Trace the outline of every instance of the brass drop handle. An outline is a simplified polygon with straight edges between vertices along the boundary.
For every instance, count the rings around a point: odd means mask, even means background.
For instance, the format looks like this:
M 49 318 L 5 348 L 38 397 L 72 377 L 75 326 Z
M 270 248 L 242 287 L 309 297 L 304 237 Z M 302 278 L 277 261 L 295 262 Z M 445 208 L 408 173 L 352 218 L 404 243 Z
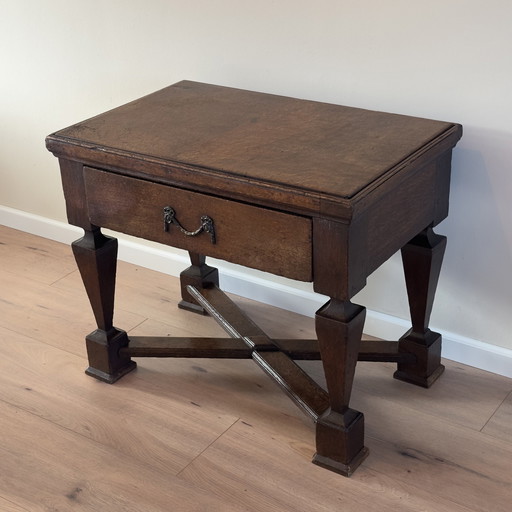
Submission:
M 214 222 L 212 218 L 206 215 L 201 216 L 200 220 L 201 222 L 200 227 L 193 231 L 186 230 L 177 219 L 175 210 L 171 206 L 167 206 L 163 208 L 164 226 L 164 231 L 168 233 L 170 224 L 176 224 L 183 234 L 187 236 L 196 236 L 203 232 L 203 231 L 210 234 L 211 241 L 212 245 L 216 243 L 215 231 L 214 226 Z

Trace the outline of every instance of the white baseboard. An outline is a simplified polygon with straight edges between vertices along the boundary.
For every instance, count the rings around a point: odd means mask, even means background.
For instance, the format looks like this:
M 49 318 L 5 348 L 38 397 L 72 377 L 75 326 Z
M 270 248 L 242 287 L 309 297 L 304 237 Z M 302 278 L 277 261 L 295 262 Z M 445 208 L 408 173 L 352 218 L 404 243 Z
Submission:
M 225 291 L 308 316 L 313 316 L 315 311 L 325 303 L 328 298 L 311 292 L 297 289 L 292 286 L 274 282 L 268 279 L 244 273 L 222 265 L 222 262 L 215 262 L 220 274 L 221 286 Z M 455 361 L 508 377 L 512 377 L 512 350 L 500 347 L 438 329 L 432 326 L 432 330 L 439 332 L 443 335 L 443 357 Z M 119 238 L 119 259 L 161 272 L 176 276 L 189 264 L 185 253 L 162 249 Z M 0 224 L 60 242 L 69 243 L 81 236 L 82 230 L 64 223 L 10 208 L 0 205 Z M 368 310 L 365 326 L 365 334 L 386 339 L 398 339 L 409 327 L 409 323 L 403 319 L 374 311 Z

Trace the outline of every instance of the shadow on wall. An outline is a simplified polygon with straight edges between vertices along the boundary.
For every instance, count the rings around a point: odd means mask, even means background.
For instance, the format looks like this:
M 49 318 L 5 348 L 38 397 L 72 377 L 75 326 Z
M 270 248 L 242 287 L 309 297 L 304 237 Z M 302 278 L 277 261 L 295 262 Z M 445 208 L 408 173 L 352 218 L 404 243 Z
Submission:
M 450 209 L 448 218 L 435 228 L 436 233 L 448 236 L 448 244 L 442 269 L 430 324 L 432 328 L 453 333 L 487 343 L 512 349 L 512 242 L 512 211 L 510 195 L 512 188 L 512 151 L 511 136 L 507 133 L 466 127 L 464 137 L 454 151 L 453 158 Z M 354 298 L 355 303 L 365 304 L 369 309 L 410 321 L 400 254 L 396 254 L 369 278 L 367 287 Z
M 436 230 L 448 236 L 448 247 L 441 275 L 434 320 L 439 327 L 476 339 L 512 349 L 512 340 L 509 334 L 512 328 L 512 209 L 510 205 L 510 192 L 512 188 L 512 155 L 511 134 L 467 127 L 461 145 L 454 150 L 450 208 L 449 217 Z

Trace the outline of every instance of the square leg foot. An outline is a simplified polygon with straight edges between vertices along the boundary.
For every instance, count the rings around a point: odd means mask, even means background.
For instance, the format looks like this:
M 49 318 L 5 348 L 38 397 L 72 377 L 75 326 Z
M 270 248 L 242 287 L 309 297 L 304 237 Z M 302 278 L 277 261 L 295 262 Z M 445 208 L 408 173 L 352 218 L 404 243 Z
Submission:
M 424 333 L 415 333 L 411 330 L 399 340 L 399 351 L 409 353 L 415 355 L 416 361 L 412 363 L 398 363 L 397 370 L 394 374 L 394 378 L 426 388 L 431 387 L 444 371 L 445 367 L 441 363 L 441 349 L 442 339 L 440 334 L 428 330 Z
M 118 380 L 123 376 L 136 368 L 136 363 L 127 356 L 120 355 L 120 349 L 129 345 L 129 341 L 126 332 L 113 328 L 107 332 L 101 330 L 97 330 L 93 332 L 86 337 L 86 343 L 89 365 L 86 371 L 86 374 L 104 382 L 112 383 Z
M 435 381 L 441 376 L 445 369 L 444 365 L 440 364 L 434 371 L 434 372 L 427 376 L 416 375 L 403 371 L 398 370 L 392 375 L 395 379 L 399 380 L 422 387 L 426 388 L 430 388 Z
M 198 314 L 204 315 L 208 315 L 208 314 L 205 309 L 201 306 L 197 304 L 183 300 L 181 300 L 178 304 L 178 308 L 192 312 Z
M 112 384 L 128 373 L 136 369 L 136 362 L 130 361 L 127 365 L 117 370 L 115 373 L 111 374 L 97 369 L 92 367 L 88 367 L 85 372 L 86 374 L 99 380 L 107 383 Z
M 203 315 L 208 315 L 205 309 L 198 304 L 190 294 L 187 289 L 189 285 L 199 289 L 219 285 L 219 280 L 218 269 L 206 265 L 205 260 L 205 256 L 193 253 L 189 253 L 191 258 L 192 265 L 185 270 L 180 275 L 180 279 L 181 295 L 182 299 L 178 305 L 179 308 Z
M 317 450 L 312 463 L 348 477 L 352 474 L 368 455 L 369 451 L 364 445 L 364 415 L 358 411 L 349 408 L 343 413 L 329 411 L 318 419 L 316 427 L 316 446 Z
M 313 456 L 312 462 L 317 465 L 324 468 L 349 478 L 359 466 L 367 457 L 369 453 L 369 448 L 363 447 L 357 455 L 352 460 L 347 463 L 343 463 L 328 457 L 322 456 L 317 453 Z

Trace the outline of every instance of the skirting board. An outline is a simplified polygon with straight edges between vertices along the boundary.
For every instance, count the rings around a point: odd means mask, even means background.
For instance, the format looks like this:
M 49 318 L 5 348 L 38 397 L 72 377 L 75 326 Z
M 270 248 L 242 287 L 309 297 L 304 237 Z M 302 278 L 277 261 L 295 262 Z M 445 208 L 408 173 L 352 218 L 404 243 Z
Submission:
M 312 316 L 326 302 L 327 298 L 309 291 L 299 290 L 291 286 L 223 266 L 223 262 L 215 261 L 213 265 L 219 269 L 221 286 L 225 291 L 307 316 Z M 443 335 L 443 357 L 458 362 L 508 377 L 512 377 L 512 350 L 496 346 L 438 329 L 432 326 L 432 330 L 439 332 Z M 176 276 L 190 264 L 186 252 L 162 249 L 119 238 L 119 259 L 131 263 L 171 275 Z M 68 244 L 82 236 L 82 230 L 64 223 L 0 205 L 0 224 L 56 241 Z M 398 339 L 410 326 L 406 320 L 374 311 L 368 310 L 364 329 L 366 334 L 386 339 Z

